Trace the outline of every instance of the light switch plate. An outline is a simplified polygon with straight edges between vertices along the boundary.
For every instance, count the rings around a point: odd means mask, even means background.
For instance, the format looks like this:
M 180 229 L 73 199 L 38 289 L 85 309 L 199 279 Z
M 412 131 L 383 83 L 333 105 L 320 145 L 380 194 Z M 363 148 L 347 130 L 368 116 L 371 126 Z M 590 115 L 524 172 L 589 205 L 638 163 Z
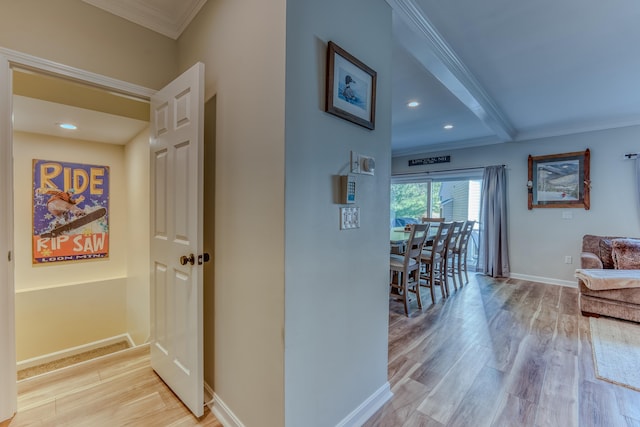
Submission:
M 360 211 L 359 207 L 340 207 L 340 230 L 353 229 L 360 228 Z
M 350 154 L 350 170 L 352 174 L 359 174 L 360 172 L 360 155 L 353 151 L 351 151 Z

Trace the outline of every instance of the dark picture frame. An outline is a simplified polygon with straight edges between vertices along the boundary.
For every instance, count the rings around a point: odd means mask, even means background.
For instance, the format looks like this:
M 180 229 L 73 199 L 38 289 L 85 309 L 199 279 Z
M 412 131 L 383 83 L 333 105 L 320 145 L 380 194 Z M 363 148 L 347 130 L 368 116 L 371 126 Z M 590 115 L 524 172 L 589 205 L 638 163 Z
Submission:
M 328 44 L 326 83 L 326 104 L 325 111 L 369 129 L 373 130 L 375 126 L 376 87 L 377 73 L 372 69 L 331 41 Z
M 579 208 L 590 209 L 590 149 L 584 151 L 540 156 L 528 156 L 528 209 L 539 208 Z

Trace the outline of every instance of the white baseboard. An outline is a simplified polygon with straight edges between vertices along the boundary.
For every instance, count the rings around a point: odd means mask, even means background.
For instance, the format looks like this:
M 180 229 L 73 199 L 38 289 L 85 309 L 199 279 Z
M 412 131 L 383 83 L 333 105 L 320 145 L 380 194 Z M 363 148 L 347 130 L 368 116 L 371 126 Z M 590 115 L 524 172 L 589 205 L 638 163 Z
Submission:
M 17 370 L 29 368 L 47 363 L 67 357 L 73 356 L 99 348 L 114 344 L 123 340 L 127 341 L 130 347 L 136 347 L 131 337 L 128 333 L 119 335 L 96 341 L 79 346 L 66 349 L 40 356 L 20 361 L 17 362 Z
M 214 393 L 212 388 L 204 381 L 204 406 L 208 407 L 212 412 L 213 410 L 213 405 Z
M 375 392 L 345 418 L 336 425 L 336 427 L 350 427 L 361 426 L 381 407 L 394 395 L 390 389 L 390 384 L 387 382 Z M 222 400 L 213 391 L 209 385 L 205 382 L 204 386 L 205 390 L 205 404 L 224 427 L 245 427 L 242 423 Z
M 509 277 L 517 279 L 543 283 L 574 288 L 577 288 L 577 279 L 574 281 L 569 281 L 551 278 L 550 278 L 513 273 L 511 273 Z
M 205 391 L 213 396 L 211 401 L 207 400 L 207 405 L 211 411 L 216 417 L 221 424 L 225 427 L 244 427 L 244 425 L 230 409 L 214 391 L 205 383 Z
M 346 417 L 338 423 L 336 427 L 350 427 L 361 426 L 380 408 L 393 396 L 393 394 L 390 389 L 390 384 L 387 382 L 370 396 L 360 405 Z

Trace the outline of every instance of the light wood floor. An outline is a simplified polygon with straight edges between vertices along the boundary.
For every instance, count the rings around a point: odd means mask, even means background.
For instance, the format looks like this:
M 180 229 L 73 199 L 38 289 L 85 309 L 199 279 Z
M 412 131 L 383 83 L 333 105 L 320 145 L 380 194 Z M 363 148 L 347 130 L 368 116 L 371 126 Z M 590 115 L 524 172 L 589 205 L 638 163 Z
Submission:
M 18 414 L 8 423 L 0 423 L 0 427 L 37 426 L 185 426 L 202 426 L 223 427 L 206 407 L 204 416 L 200 419 L 195 418 L 151 369 L 148 346 L 143 346 L 43 375 L 18 382 Z
M 573 426 L 640 427 L 640 393 L 595 378 L 591 349 L 588 319 L 579 315 L 576 289 L 516 280 L 497 280 L 475 275 L 470 282 L 447 299 L 431 306 L 427 290 L 423 290 L 425 304 L 421 313 L 412 303 L 411 318 L 405 317 L 401 302 L 390 301 L 389 350 L 389 378 L 394 397 L 366 423 L 365 427 L 434 426 Z M 207 409 L 202 420 L 195 419 L 150 368 L 148 348 L 144 347 L 19 383 L 19 412 L 11 422 L 1 426 L 187 426 L 202 425 L 218 427 L 222 426 Z
M 389 379 L 394 395 L 364 426 L 370 427 L 427 426 L 607 426 L 640 426 L 640 393 L 595 378 L 588 319 L 580 315 L 577 300 L 577 289 L 510 279 L 498 280 L 479 275 L 447 299 L 432 305 L 427 290 L 423 291 L 423 311 L 419 311 L 413 302 L 410 319 L 405 316 L 402 303 L 390 300 L 389 351 Z

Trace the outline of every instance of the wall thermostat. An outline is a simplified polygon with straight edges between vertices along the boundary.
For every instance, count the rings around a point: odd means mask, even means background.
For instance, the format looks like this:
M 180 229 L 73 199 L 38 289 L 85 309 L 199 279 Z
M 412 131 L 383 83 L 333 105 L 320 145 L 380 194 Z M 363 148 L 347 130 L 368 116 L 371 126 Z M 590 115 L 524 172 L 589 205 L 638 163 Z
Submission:
M 359 174 L 374 175 L 375 167 L 375 157 L 367 156 L 351 151 L 350 156 L 350 172 L 353 174 Z
M 375 161 L 374 157 L 360 156 L 361 160 L 361 173 L 364 174 L 374 175 L 375 167 Z

